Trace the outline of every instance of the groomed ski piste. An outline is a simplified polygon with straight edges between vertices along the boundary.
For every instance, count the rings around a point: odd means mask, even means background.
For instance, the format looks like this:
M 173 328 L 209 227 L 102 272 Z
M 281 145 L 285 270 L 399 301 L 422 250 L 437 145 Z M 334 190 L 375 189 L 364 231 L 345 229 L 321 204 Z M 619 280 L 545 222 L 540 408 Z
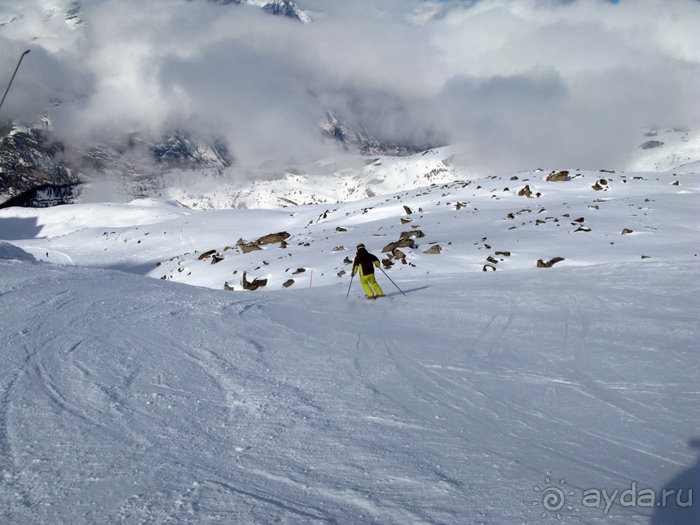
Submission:
M 0 521 L 7 523 L 620 523 L 699 523 L 700 396 L 698 250 L 698 164 L 666 171 L 628 172 L 550 170 L 457 180 L 349 202 L 266 209 L 196 211 L 174 202 L 144 200 L 121 204 L 77 204 L 45 209 L 0 210 Z M 346 300 L 356 243 L 394 264 L 384 269 L 403 294 L 378 270 L 377 279 L 392 300 L 366 301 L 356 278 Z M 255 291 L 243 290 L 243 272 L 248 282 L 267 281 Z M 382 253 L 387 244 L 404 239 L 407 245 Z M 289 235 L 268 244 L 263 238 L 276 232 Z

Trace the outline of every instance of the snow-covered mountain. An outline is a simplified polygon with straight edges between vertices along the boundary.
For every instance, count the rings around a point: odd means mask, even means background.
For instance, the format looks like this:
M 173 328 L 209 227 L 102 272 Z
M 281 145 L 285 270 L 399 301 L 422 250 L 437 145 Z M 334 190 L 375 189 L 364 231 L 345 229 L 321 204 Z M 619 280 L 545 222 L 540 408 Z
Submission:
M 7 522 L 420 522 L 517 523 L 545 520 L 579 523 L 697 523 L 698 460 L 698 236 L 699 172 L 697 162 L 661 172 L 546 170 L 455 180 L 346 202 L 257 209 L 196 210 L 159 200 L 0 210 L 0 471 L 1 517 Z M 376 277 L 388 298 L 367 302 L 349 264 L 360 241 L 384 262 Z M 441 163 L 451 176 L 460 172 L 447 150 L 407 159 L 381 159 L 365 168 L 404 169 L 403 178 L 421 180 L 427 167 Z
M 28 45 L 32 50 L 0 119 L 0 282 L 0 523 L 505 523 L 700 524 L 700 435 L 699 286 L 700 132 L 695 126 L 697 2 L 514 2 L 337 2 L 269 0 L 0 1 L 0 61 L 10 70 Z M 381 260 L 376 275 L 385 297 L 369 302 L 351 266 L 360 241 Z
M 154 277 L 216 288 L 241 289 L 243 273 L 266 279 L 270 288 L 281 288 L 289 279 L 307 281 L 315 267 L 315 285 L 331 285 L 344 279 L 356 243 L 362 241 L 381 252 L 386 266 L 409 280 L 426 275 L 503 270 L 526 270 L 536 266 L 536 261 L 562 257 L 561 266 L 632 262 L 640 260 L 693 260 L 697 253 L 691 248 L 698 229 L 692 213 L 697 203 L 697 162 L 666 172 L 628 172 L 572 170 L 529 171 L 505 176 L 458 176 L 466 173 L 450 163 L 450 149 L 430 151 L 409 159 L 382 158 L 364 168 L 357 177 L 342 175 L 326 194 L 320 182 L 328 179 L 290 175 L 282 181 L 256 182 L 251 193 L 239 196 L 241 202 L 249 202 L 252 209 L 196 211 L 181 204 L 182 199 L 166 201 L 143 200 L 125 204 L 80 204 L 46 210 L 10 208 L 0 212 L 0 220 L 35 224 L 36 234 L 23 239 L 17 244 L 40 260 L 91 266 L 133 268 Z M 260 242 L 265 235 L 286 232 L 284 237 Z M 377 195 L 357 194 L 362 187 L 376 189 Z M 307 270 L 299 277 L 292 276 L 299 267 Z M 313 195 L 313 202 L 304 202 L 305 195 Z M 14 235 L 5 227 L 0 234 Z M 301 199 L 293 202 L 295 191 Z

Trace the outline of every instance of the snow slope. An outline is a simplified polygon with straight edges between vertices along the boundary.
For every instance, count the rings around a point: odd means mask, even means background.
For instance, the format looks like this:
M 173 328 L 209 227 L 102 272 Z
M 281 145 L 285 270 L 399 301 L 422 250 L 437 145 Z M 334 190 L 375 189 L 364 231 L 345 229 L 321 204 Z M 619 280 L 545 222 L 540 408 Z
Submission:
M 550 171 L 523 172 L 510 176 L 494 176 L 437 185 L 340 204 L 301 206 L 271 209 L 194 211 L 172 203 L 142 200 L 126 204 L 82 204 L 44 209 L 11 208 L 0 211 L 0 239 L 4 237 L 42 261 L 122 269 L 155 277 L 208 287 L 242 289 L 242 277 L 268 279 L 268 288 L 278 288 L 293 278 L 293 287 L 345 283 L 356 243 L 363 242 L 377 254 L 390 243 L 410 234 L 416 246 L 399 248 L 405 257 L 387 251 L 382 258 L 393 258 L 391 271 L 397 278 L 420 279 L 428 275 L 534 268 L 539 259 L 565 258 L 559 265 L 586 265 L 616 262 L 697 260 L 699 178 L 693 169 L 667 172 L 620 173 L 570 170 L 566 182 L 549 182 Z M 288 232 L 284 249 L 279 242 L 260 246 L 261 250 L 245 253 L 238 242 L 250 243 L 267 234 Z M 436 244 L 442 250 L 438 256 L 423 253 Z
M 82 204 L 43 209 L 4 209 L 0 213 L 0 521 L 11 523 L 241 523 L 245 522 L 518 523 L 698 523 L 700 361 L 698 357 L 698 174 L 693 165 L 665 173 L 618 173 L 570 170 L 567 181 L 548 182 L 549 171 L 477 178 L 340 204 L 252 210 L 191 210 L 175 203 L 143 200 L 125 204 Z M 406 293 L 402 296 L 381 272 L 377 278 L 390 297 L 369 303 L 355 280 L 348 300 L 349 266 L 343 262 L 360 240 L 376 253 L 406 232 L 413 232 L 414 248 L 403 248 L 406 264 L 395 251 L 387 273 Z M 290 234 L 283 249 L 278 241 L 245 254 L 237 243 L 282 231 Z M 268 278 L 268 285 L 253 292 L 240 291 L 243 271 L 249 278 Z M 564 257 L 551 268 L 536 268 L 536 260 Z M 438 244 L 440 254 L 423 253 Z
M 3 522 L 110 522 L 432 522 L 491 523 L 529 522 L 562 514 L 571 522 L 646 523 L 654 509 L 613 504 L 608 510 L 583 505 L 583 490 L 639 487 L 659 490 L 685 471 L 698 476 L 697 456 L 687 443 L 698 436 L 697 263 L 629 263 L 586 268 L 468 274 L 401 283 L 407 294 L 371 304 L 355 299 L 344 301 L 344 287 L 239 295 L 171 284 L 118 272 L 5 261 L 0 264 L 0 299 L 3 357 L 0 415 L 0 494 Z M 545 510 L 544 490 L 562 488 L 568 503 L 558 513 Z M 697 513 L 671 506 L 654 515 L 697 518 Z

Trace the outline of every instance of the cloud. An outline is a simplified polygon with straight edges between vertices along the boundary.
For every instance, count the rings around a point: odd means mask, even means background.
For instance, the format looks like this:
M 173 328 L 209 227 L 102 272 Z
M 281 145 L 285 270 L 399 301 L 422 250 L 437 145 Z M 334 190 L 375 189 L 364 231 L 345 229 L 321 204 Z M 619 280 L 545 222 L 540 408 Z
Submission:
M 612 3 L 601 0 L 497 0 L 430 2 L 415 0 L 297 0 L 298 4 L 313 15 L 312 25 L 266 14 L 256 7 L 218 4 L 201 0 L 83 0 L 82 25 L 67 25 L 63 14 L 70 1 L 50 11 L 38 1 L 24 3 L 14 22 L 0 26 L 0 67 L 9 72 L 26 45 L 33 50 L 3 111 L 13 118 L 34 119 L 39 111 L 50 111 L 60 132 L 76 140 L 94 140 L 134 131 L 155 134 L 184 127 L 201 134 L 225 137 L 240 166 L 255 166 L 265 162 L 307 162 L 331 153 L 332 147 L 323 140 L 318 127 L 330 109 L 355 127 L 389 141 L 463 143 L 466 161 L 506 170 L 539 167 L 622 167 L 643 126 L 699 127 L 700 38 L 694 25 L 700 14 L 700 3 L 694 0 L 643 0 Z

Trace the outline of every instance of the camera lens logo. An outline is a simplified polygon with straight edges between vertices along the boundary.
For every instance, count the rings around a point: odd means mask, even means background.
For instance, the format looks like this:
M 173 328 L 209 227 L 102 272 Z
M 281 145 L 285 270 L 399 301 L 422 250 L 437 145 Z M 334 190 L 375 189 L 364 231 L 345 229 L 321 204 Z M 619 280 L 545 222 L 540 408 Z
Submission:
M 575 495 L 573 489 L 567 492 L 564 487 L 565 483 L 563 479 L 559 481 L 558 485 L 552 483 L 551 474 L 549 471 L 545 477 L 546 486 L 543 487 L 535 486 L 534 490 L 539 493 L 539 499 L 533 502 L 536 507 L 541 505 L 544 510 L 541 517 L 553 516 L 561 520 L 563 516 L 563 512 L 568 511 L 573 511 L 573 506 L 567 503 L 567 497 L 571 497 Z

